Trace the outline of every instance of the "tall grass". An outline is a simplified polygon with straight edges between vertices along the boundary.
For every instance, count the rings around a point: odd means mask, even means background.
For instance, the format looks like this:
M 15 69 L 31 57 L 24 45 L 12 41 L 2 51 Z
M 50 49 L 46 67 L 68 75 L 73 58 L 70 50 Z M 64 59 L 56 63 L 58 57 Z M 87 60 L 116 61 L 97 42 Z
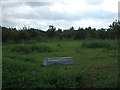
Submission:
M 37 66 L 33 63 L 26 62 L 24 61 L 9 59 L 6 58 L 3 62 L 3 68 L 4 72 L 3 73 L 3 88 L 7 87 L 8 88 L 12 87 L 13 88 L 21 87 L 28 88 L 38 87 L 41 88 L 72 88 L 81 87 L 85 84 L 84 83 L 83 81 L 84 77 L 81 71 L 74 69 L 76 68 L 70 68 L 68 65 L 68 67 L 63 65 L 61 69 L 59 68 L 53 69 L 52 67 L 54 66 L 44 67 L 39 67 Z M 8 66 L 5 66 L 6 65 Z
M 53 51 L 50 47 L 41 45 L 16 45 L 18 46 L 11 47 L 11 51 L 13 52 L 26 53 L 40 52 L 42 53 L 43 52 L 52 52 Z
M 75 41 L 70 40 L 72 41 L 63 41 L 45 42 L 41 42 L 31 43 L 23 45 L 16 44 L 10 45 L 3 45 L 3 58 L 2 62 L 3 74 L 2 81 L 3 88 L 11 88 L 9 87 L 16 88 L 70 88 L 99 87 L 116 88 L 117 86 L 117 64 L 117 54 L 116 56 L 117 48 L 116 50 L 117 45 L 115 40 L 93 40 L 95 41 L 89 40 L 83 40 Z M 42 63 L 43 59 L 49 57 L 56 57 L 67 56 L 72 57 L 74 58 L 73 63 L 73 65 L 53 65 L 43 66 Z M 101 45 L 99 47 L 99 44 L 103 44 Z M 93 42 L 97 42 L 97 44 L 95 43 Z
M 87 48 L 101 48 L 110 49 L 108 50 L 112 49 L 111 50 L 116 49 L 117 49 L 117 45 L 116 44 L 114 45 L 107 41 L 92 41 L 90 42 L 83 42 L 81 46 Z

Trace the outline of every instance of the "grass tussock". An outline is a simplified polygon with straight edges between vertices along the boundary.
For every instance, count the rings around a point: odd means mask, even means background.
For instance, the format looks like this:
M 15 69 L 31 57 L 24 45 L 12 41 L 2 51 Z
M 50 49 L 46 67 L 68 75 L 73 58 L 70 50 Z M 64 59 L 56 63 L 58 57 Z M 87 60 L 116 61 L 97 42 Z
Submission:
M 52 52 L 53 51 L 50 47 L 46 46 L 38 45 L 19 45 L 17 46 L 11 47 L 11 51 L 16 52 L 25 53 L 30 54 L 28 53 L 39 52 L 43 53 L 46 52 Z
M 111 43 L 104 41 L 93 41 L 91 42 L 83 42 L 81 46 L 87 48 L 104 48 L 110 50 L 117 49 L 117 45 L 112 45 Z

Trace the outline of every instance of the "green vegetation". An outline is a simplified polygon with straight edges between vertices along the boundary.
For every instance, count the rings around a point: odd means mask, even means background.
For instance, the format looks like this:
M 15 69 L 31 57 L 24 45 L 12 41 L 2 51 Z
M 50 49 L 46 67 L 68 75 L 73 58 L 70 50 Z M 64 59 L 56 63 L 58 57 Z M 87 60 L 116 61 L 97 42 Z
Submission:
M 3 68 L 2 72 L 2 76 L 3 80 L 2 79 L 3 88 L 8 88 L 12 87 L 17 88 L 69 88 L 84 88 L 88 87 L 99 88 L 117 88 L 118 86 L 118 63 L 117 56 L 118 58 L 117 49 L 117 40 L 53 40 L 43 41 L 31 43 L 25 42 L 24 43 L 3 44 L 2 68 Z M 73 57 L 74 59 L 74 64 L 72 65 L 63 65 L 57 64 L 59 65 L 53 65 L 43 66 L 43 59 L 47 57 Z
M 120 37 L 120 21 L 115 20 L 111 25 L 110 25 L 108 29 L 103 29 L 105 28 L 98 29 L 89 27 L 85 28 L 81 28 L 79 27 L 76 31 L 73 26 L 66 30 L 63 30 L 59 28 L 58 30 L 52 25 L 50 25 L 48 30 L 47 31 L 43 31 L 39 29 L 23 27 L 22 29 L 18 30 L 15 28 L 11 28 L 1 27 L 0 25 L 0 32 L 2 29 L 2 42 L 3 40 L 2 46 L 2 70 L 2 84 L 3 88 L 58 88 L 91 88 L 89 87 L 96 88 L 116 88 L 120 85 L 118 85 L 118 49 L 117 38 L 119 41 Z M 74 65 L 62 65 L 58 64 L 54 65 L 43 66 L 43 60 L 44 58 L 48 58 L 51 57 L 73 57 L 74 61 Z
M 17 45 L 19 46 L 15 46 L 13 47 L 12 45 L 11 51 L 15 52 L 19 52 L 20 54 L 20 52 L 25 53 L 30 53 L 39 52 L 37 53 L 44 52 L 52 52 L 52 49 L 50 47 L 44 46 L 42 46 L 38 45 L 40 46 L 36 45 Z
M 82 47 L 89 48 L 104 48 L 114 50 L 118 49 L 117 48 L 117 44 L 113 45 L 112 46 L 110 42 L 109 41 L 108 39 L 108 41 L 106 40 L 104 41 L 96 41 L 90 42 L 86 42 L 82 44 Z
M 53 39 L 65 40 L 63 39 L 75 40 L 92 39 L 104 39 L 102 40 L 109 39 L 117 39 L 119 38 L 120 22 L 120 21 L 114 21 L 109 27 L 108 29 L 103 29 L 105 28 L 98 29 L 89 27 L 85 28 L 80 28 L 80 27 L 76 30 L 75 31 L 74 27 L 70 27 L 69 29 L 64 30 L 60 29 L 56 30 L 56 29 L 57 28 L 52 25 L 50 25 L 47 31 L 44 31 L 40 29 L 28 28 L 26 26 L 19 30 L 18 30 L 15 28 L 11 28 L 1 27 L 2 29 L 2 38 L 3 36 L 2 41 L 5 43 L 23 43 L 27 41 L 45 41 Z

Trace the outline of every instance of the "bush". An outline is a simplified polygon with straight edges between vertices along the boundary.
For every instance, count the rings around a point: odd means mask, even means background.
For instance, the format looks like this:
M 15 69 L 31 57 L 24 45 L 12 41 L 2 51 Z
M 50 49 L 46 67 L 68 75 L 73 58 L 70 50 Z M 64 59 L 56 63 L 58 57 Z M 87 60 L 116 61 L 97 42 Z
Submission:
M 40 46 L 36 45 L 19 45 L 17 46 L 11 47 L 11 51 L 23 53 L 27 53 L 38 52 L 42 52 L 40 53 L 45 52 L 52 52 L 53 51 L 50 47 L 46 46 L 44 46 L 38 45 Z
M 88 43 L 84 42 L 82 45 L 82 47 L 89 48 L 101 48 L 112 49 L 116 49 L 114 48 L 113 47 L 110 43 L 106 42 L 100 42 L 96 41 L 94 42 L 86 42 Z

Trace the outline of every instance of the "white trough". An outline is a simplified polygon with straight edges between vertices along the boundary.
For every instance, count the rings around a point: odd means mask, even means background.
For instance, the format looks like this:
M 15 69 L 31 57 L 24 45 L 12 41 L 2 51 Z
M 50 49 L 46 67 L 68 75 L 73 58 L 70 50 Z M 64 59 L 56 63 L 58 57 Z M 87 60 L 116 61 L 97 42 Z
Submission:
M 73 58 L 71 57 L 60 57 L 58 58 L 45 58 L 43 61 L 43 65 L 45 66 L 51 64 L 73 64 Z

